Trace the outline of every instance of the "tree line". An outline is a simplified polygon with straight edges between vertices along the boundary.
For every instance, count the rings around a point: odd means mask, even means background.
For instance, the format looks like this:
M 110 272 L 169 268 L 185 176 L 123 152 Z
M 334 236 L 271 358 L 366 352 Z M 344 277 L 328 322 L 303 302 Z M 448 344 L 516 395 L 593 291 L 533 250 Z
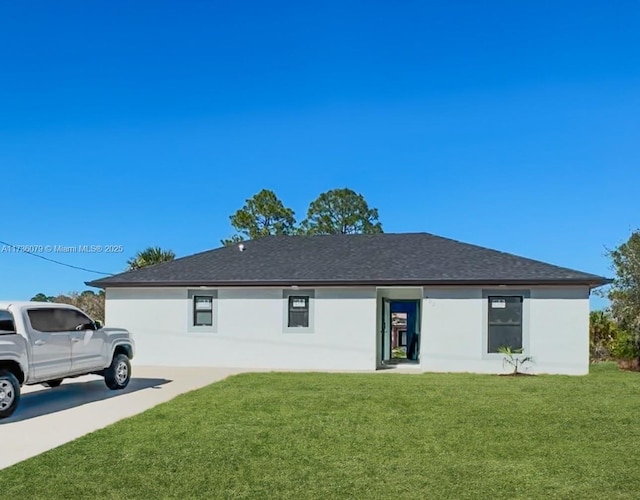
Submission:
M 305 218 L 298 224 L 294 210 L 284 205 L 273 190 L 263 189 L 247 200 L 243 206 L 229 216 L 231 225 L 236 232 L 228 238 L 220 240 L 222 244 L 227 246 L 237 244 L 243 241 L 276 235 L 370 234 L 383 232 L 377 208 L 371 208 L 363 195 L 348 188 L 330 190 L 320 194 L 309 206 Z M 157 247 L 148 247 L 138 253 L 127 261 L 127 270 L 134 270 L 175 259 L 175 252 Z
M 378 210 L 370 207 L 363 195 L 348 188 L 330 190 L 320 194 L 308 207 L 305 219 L 298 223 L 294 211 L 285 205 L 272 190 L 263 189 L 244 202 L 246 203 L 229 217 L 231 225 L 236 233 L 220 241 L 224 245 L 229 246 L 245 241 L 273 235 L 315 235 L 338 234 L 370 234 L 383 232 Z M 175 252 L 157 247 L 149 247 L 141 251 L 127 261 L 127 270 L 135 270 L 151 265 L 174 260 Z
M 293 210 L 285 206 L 273 191 L 264 189 L 245 201 L 245 205 L 230 216 L 230 222 L 236 233 L 229 238 L 220 241 L 225 245 L 232 245 L 248 239 L 253 239 L 273 235 L 305 235 L 375 233 L 383 232 L 377 209 L 369 206 L 363 195 L 348 188 L 330 190 L 319 195 L 309 206 L 305 218 L 298 224 Z
M 636 370 L 640 370 L 640 230 L 635 230 L 627 241 L 612 250 L 607 252 L 615 275 L 612 285 L 600 293 L 609 299 L 610 304 L 607 309 L 590 312 L 590 354 L 593 361 L 615 359 L 622 368 Z
M 79 308 L 84 311 L 92 318 L 96 320 L 104 321 L 105 301 L 105 291 L 101 290 L 97 292 L 90 290 L 86 290 L 81 292 L 70 292 L 66 294 L 61 294 L 54 296 L 48 296 L 42 293 L 38 293 L 30 299 L 31 301 L 44 302 L 51 302 L 69 304 Z

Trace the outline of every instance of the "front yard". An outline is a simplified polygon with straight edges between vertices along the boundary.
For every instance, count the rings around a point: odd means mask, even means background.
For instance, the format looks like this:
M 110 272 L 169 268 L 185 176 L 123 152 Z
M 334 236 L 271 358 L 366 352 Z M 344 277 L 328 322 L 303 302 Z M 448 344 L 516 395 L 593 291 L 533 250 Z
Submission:
M 640 489 L 640 373 L 619 372 L 612 363 L 593 367 L 588 377 L 506 377 L 453 374 L 400 375 L 396 374 L 362 374 L 272 373 L 239 375 L 182 397 L 0 472 L 2 497 L 13 498 L 324 498 L 634 498 Z

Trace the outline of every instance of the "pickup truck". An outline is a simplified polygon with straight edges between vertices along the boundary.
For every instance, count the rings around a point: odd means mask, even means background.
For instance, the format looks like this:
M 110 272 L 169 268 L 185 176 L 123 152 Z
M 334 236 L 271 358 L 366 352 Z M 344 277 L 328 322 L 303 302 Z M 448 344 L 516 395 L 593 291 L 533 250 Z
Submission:
M 21 385 L 41 384 L 53 388 L 59 386 L 64 379 L 90 374 L 102 375 L 108 388 L 114 390 L 125 389 L 131 377 L 130 361 L 134 355 L 135 343 L 127 330 L 114 328 L 104 328 L 99 321 L 95 321 L 78 308 L 65 304 L 41 302 L 0 302 L 0 418 L 9 417 L 19 405 Z

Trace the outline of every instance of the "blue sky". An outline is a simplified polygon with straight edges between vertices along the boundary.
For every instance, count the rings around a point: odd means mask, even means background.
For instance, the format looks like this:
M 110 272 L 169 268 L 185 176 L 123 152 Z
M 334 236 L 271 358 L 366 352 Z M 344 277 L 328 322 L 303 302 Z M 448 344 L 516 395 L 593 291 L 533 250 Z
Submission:
M 324 190 L 346 186 L 362 193 L 379 212 L 386 232 L 425 231 L 595 273 L 610 275 L 604 249 L 623 242 L 638 225 L 640 170 L 640 3 L 635 1 L 449 2 L 340 1 L 306 2 L 13 2 L 0 6 L 0 169 L 2 181 L 0 240 L 23 245 L 123 245 L 124 254 L 46 254 L 67 263 L 108 272 L 121 272 L 128 257 L 148 245 L 168 247 L 181 256 L 214 247 L 233 232 L 227 217 L 261 188 L 271 188 L 303 219 L 308 203 Z M 50 294 L 84 289 L 83 282 L 98 276 L 58 266 L 24 254 L 0 253 L 0 297 L 26 299 L 40 291 Z

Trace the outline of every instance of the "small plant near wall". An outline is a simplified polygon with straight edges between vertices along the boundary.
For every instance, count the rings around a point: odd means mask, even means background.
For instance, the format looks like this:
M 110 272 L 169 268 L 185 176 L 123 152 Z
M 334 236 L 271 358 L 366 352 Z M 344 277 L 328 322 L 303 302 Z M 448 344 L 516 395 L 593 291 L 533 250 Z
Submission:
M 503 367 L 509 366 L 514 370 L 508 375 L 530 375 L 521 371 L 526 364 L 535 362 L 531 356 L 521 356 L 523 353 L 523 349 L 512 349 L 509 347 L 503 346 L 498 349 L 499 353 L 504 355 L 503 362 Z

